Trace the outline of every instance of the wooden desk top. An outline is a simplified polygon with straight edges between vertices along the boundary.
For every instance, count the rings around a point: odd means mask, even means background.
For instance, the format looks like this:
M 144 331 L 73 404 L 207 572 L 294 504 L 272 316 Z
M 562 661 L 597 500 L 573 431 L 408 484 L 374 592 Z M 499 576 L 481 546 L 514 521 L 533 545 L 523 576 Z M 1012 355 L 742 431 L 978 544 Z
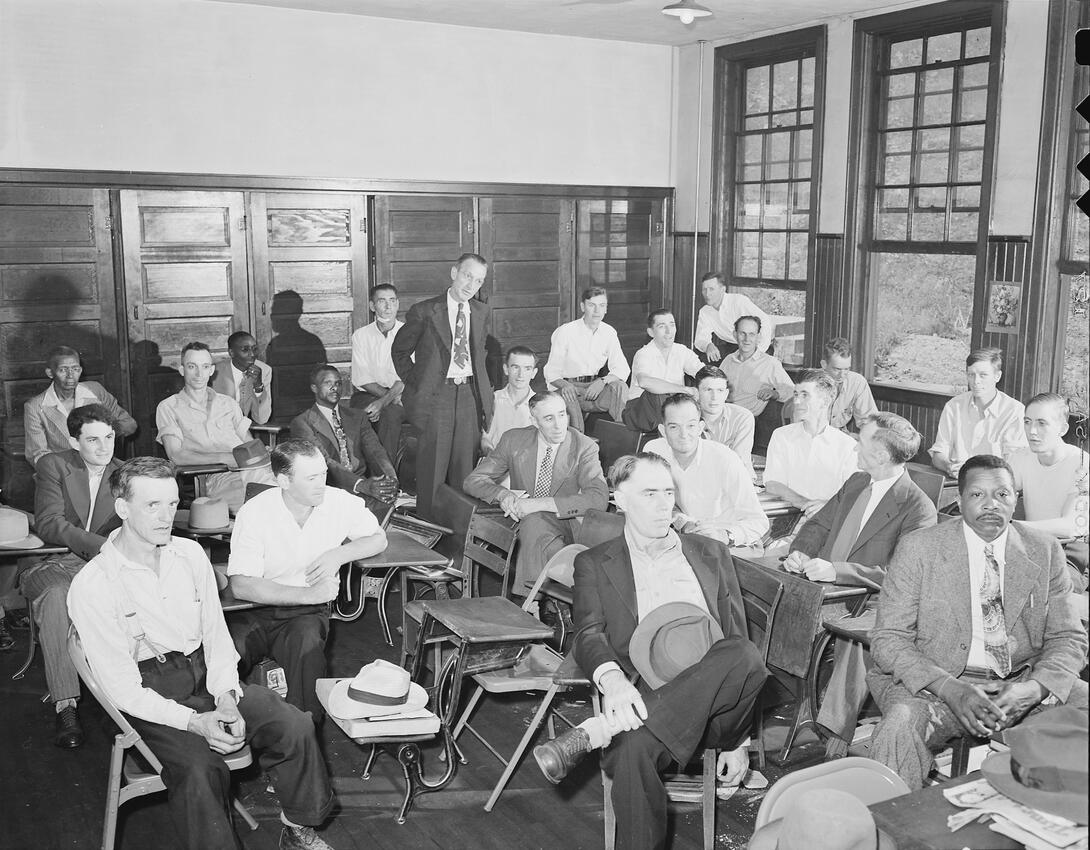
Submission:
M 451 563 L 450 558 L 423 545 L 407 534 L 394 530 L 387 530 L 388 546 L 384 551 L 375 555 L 355 562 L 361 568 L 391 568 L 421 566 L 445 566 Z
M 992 850 L 1022 850 L 1024 845 L 989 829 L 987 825 L 974 822 L 953 833 L 947 828 L 947 817 L 962 810 L 949 803 L 943 796 L 942 790 L 977 780 L 982 776 L 978 770 L 966 775 L 869 807 L 878 827 L 896 839 L 898 850 L 962 850 L 966 848 L 988 848 Z
M 823 604 L 827 604 L 866 595 L 870 591 L 867 587 L 852 585 L 846 585 L 824 582 L 812 582 L 803 575 L 787 572 L 783 565 L 783 558 L 775 555 L 765 555 L 754 557 L 749 557 L 734 555 L 735 560 L 744 560 L 751 564 L 779 573 L 783 576 L 795 579 L 820 588 L 823 594 Z
M 424 609 L 438 622 L 467 643 L 496 643 L 506 641 L 524 641 L 543 640 L 553 636 L 554 630 L 526 612 L 509 600 L 502 597 L 490 596 L 443 600 L 427 600 L 423 602 Z

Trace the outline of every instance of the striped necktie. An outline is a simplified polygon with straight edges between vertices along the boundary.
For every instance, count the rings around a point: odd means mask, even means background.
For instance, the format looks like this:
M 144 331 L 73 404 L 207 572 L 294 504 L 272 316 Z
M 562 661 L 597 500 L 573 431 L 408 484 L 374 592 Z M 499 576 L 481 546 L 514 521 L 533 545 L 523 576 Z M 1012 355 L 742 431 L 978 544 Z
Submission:
M 1003 609 L 1002 590 L 999 566 L 994 554 L 992 544 L 987 544 L 984 550 L 985 569 L 979 591 L 986 653 L 990 665 L 995 672 L 1003 678 L 1011 673 L 1010 650 Z

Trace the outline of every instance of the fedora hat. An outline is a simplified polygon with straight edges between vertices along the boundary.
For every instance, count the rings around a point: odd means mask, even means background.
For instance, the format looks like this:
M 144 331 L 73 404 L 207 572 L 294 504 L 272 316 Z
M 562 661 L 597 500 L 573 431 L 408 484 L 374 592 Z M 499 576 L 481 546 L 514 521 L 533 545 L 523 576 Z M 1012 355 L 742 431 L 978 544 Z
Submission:
M 353 679 L 343 679 L 335 683 L 330 693 L 328 710 L 335 717 L 346 720 L 394 715 L 416 711 L 427 706 L 427 694 L 421 686 L 411 682 L 409 673 L 404 669 L 385 660 L 378 659 L 361 668 L 358 674 Z
M 747 850 L 896 850 L 896 842 L 892 837 L 878 829 L 869 810 L 858 798 L 846 792 L 834 789 L 816 789 L 800 794 L 783 818 L 768 823 L 755 832 L 747 846 Z
M 986 758 L 981 769 L 988 782 L 1000 793 L 1029 807 L 1060 816 L 1084 825 L 1088 823 L 1088 717 L 1085 711 L 1066 706 L 1057 706 L 1034 715 L 1004 733 L 1010 751 L 993 753 Z
M 191 502 L 189 511 L 187 527 L 192 530 L 206 531 L 211 530 L 222 530 L 230 527 L 230 517 L 227 503 L 221 499 L 209 497 L 198 497 Z
M 630 639 L 629 654 L 633 665 L 647 684 L 654 689 L 659 688 L 702 659 L 710 647 L 724 636 L 720 625 L 706 611 L 691 603 L 683 602 L 671 602 L 653 609 L 639 622 Z
M 42 539 L 30 532 L 28 515 L 21 511 L 6 507 L 0 507 L 0 548 L 9 549 L 30 549 L 39 548 L 44 545 Z
M 235 447 L 232 452 L 235 461 L 239 469 L 248 469 L 260 467 L 270 464 L 270 456 L 265 444 L 258 439 L 254 438 Z

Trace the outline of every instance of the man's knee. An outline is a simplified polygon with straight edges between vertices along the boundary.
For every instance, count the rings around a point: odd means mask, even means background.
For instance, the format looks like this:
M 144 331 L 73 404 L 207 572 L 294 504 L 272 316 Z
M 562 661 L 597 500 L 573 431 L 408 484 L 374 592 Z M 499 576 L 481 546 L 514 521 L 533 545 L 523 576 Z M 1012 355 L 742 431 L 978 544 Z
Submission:
M 1090 706 L 1090 691 L 1088 691 L 1088 683 L 1080 679 L 1075 681 L 1064 704 L 1073 707 L 1086 711 Z
M 175 792 L 182 791 L 188 795 L 197 795 L 210 791 L 218 796 L 230 783 L 230 771 L 223 757 L 208 748 L 202 738 L 198 746 L 188 747 L 184 758 L 164 765 L 163 778 L 168 788 Z
M 302 654 L 315 650 L 324 649 L 328 633 L 328 621 L 325 617 L 316 615 L 303 615 L 293 619 L 288 627 L 286 636 L 288 643 Z
M 563 530 L 560 523 L 556 517 L 546 512 L 536 512 L 527 515 L 520 520 L 517 531 L 519 540 L 526 543 L 543 543 L 547 537 L 563 536 Z
M 635 730 L 621 733 L 615 737 L 603 755 L 602 765 L 607 775 L 622 777 L 637 775 L 641 768 L 652 767 L 657 770 L 664 766 L 659 763 L 664 758 L 669 759 L 668 748 L 644 726 Z

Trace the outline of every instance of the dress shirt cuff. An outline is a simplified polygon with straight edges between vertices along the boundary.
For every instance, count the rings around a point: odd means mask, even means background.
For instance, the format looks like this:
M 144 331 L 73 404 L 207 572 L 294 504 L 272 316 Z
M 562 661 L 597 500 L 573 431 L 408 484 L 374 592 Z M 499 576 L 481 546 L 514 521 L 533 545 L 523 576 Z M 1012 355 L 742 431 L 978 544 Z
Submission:
M 616 662 L 610 661 L 600 665 L 593 671 L 592 678 L 593 682 L 600 692 L 602 691 L 601 682 L 602 675 L 614 670 L 623 674 L 623 671 Z

